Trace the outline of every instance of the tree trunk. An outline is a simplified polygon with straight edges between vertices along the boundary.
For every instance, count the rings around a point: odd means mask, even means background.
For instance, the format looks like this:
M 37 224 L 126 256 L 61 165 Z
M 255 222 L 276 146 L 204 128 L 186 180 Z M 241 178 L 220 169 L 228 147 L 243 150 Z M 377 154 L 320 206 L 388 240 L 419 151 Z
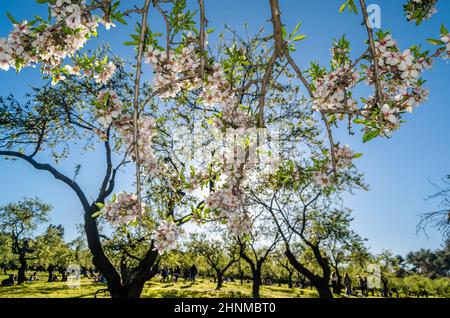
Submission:
M 94 213 L 98 211 L 98 207 L 95 204 L 89 207 L 85 207 L 85 214 L 84 216 L 85 224 L 84 228 L 86 233 L 89 248 L 93 256 L 92 262 L 96 269 L 100 271 L 103 274 L 107 281 L 108 290 L 112 298 L 139 298 L 146 281 L 153 277 L 157 270 L 153 268 L 154 265 L 158 256 L 158 252 L 154 250 L 152 245 L 149 249 L 143 260 L 139 264 L 133 271 L 133 274 L 129 277 L 133 277 L 130 281 L 122 282 L 122 278 L 114 266 L 105 254 L 99 238 L 99 234 L 96 222 L 91 216 Z
M 329 267 L 323 259 L 316 259 L 322 269 L 323 273 L 323 277 L 320 276 L 313 273 L 300 263 L 288 248 L 285 253 L 285 254 L 291 264 L 296 270 L 307 278 L 312 286 L 316 289 L 318 293 L 320 298 L 333 298 L 333 294 L 331 290 L 329 285 L 330 271 Z
M 25 273 L 26 275 L 27 262 L 25 256 L 21 254 L 19 257 L 19 260 L 20 266 L 18 270 L 18 279 L 17 284 L 21 284 L 26 281 L 26 278 Z
M 338 294 L 341 294 L 341 292 L 343 288 L 342 283 L 342 279 L 341 274 L 340 276 L 338 272 L 336 272 L 337 278 L 337 286 Z
M 217 272 L 217 283 L 216 290 L 220 290 L 223 284 L 223 274 L 219 272 Z
M 111 297 L 112 298 L 120 298 L 125 299 L 136 298 L 140 298 L 144 285 L 144 283 L 138 282 L 133 282 L 127 285 L 121 286 L 119 288 L 113 287 L 108 287 Z
M 288 286 L 289 288 L 293 288 L 293 271 L 289 271 L 288 282 Z
M 328 281 L 324 281 L 322 278 L 321 280 L 316 282 L 312 282 L 318 293 L 320 298 L 324 298 L 328 299 L 333 298 L 333 296 L 332 291 L 331 291 L 329 286 Z
M 252 294 L 253 298 L 260 298 L 260 287 L 262 283 L 261 274 L 261 270 L 259 269 L 257 269 L 252 271 L 253 276 L 252 289 Z

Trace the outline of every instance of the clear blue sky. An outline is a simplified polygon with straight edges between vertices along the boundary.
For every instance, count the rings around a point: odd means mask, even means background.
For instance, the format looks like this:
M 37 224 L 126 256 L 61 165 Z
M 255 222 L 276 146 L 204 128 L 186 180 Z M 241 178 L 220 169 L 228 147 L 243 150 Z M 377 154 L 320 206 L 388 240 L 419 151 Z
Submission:
M 358 152 L 363 152 L 364 156 L 357 161 L 358 168 L 365 173 L 365 178 L 370 187 L 368 192 L 357 192 L 354 196 L 346 195 L 346 204 L 354 210 L 354 229 L 368 239 L 373 252 L 377 252 L 383 249 L 388 249 L 401 254 L 421 248 L 438 248 L 441 243 L 439 234 L 431 230 L 429 238 L 414 234 L 419 214 L 437 208 L 437 202 L 424 200 L 434 192 L 429 180 L 438 182 L 444 175 L 450 173 L 450 107 L 448 101 L 450 97 L 450 64 L 439 60 L 425 76 L 431 92 L 430 99 L 407 118 L 408 122 L 389 140 L 379 139 L 363 145 L 360 134 L 352 138 L 337 132 L 340 138 Z M 315 60 L 324 64 L 329 62 L 329 48 L 333 38 L 345 33 L 351 42 L 355 57 L 364 50 L 365 31 L 361 26 L 361 18 L 347 13 L 339 14 L 338 9 L 343 0 L 336 1 L 328 0 L 312 1 L 280 0 L 283 18 L 288 30 L 292 30 L 297 22 L 302 22 L 301 32 L 309 37 L 300 43 L 294 57 L 302 67 L 306 67 L 310 61 Z M 0 205 L 28 196 L 37 196 L 55 207 L 51 215 L 52 223 L 65 225 L 67 240 L 75 236 L 75 223 L 82 223 L 82 212 L 79 202 L 72 191 L 45 172 L 37 172 L 24 161 L 8 162 L 0 159 Z M 450 24 L 450 1 L 439 1 L 438 14 L 418 27 L 406 22 L 402 12 L 402 1 L 367 1 L 381 5 L 382 28 L 392 30 L 402 49 L 419 42 L 427 46 L 425 38 L 437 37 L 441 23 Z M 211 27 L 221 30 L 224 23 L 238 30 L 243 30 L 243 22 L 248 22 L 251 31 L 256 32 L 261 25 L 270 31 L 268 0 L 206 0 L 206 11 Z M 104 170 L 102 151 L 80 155 L 77 148 L 73 148 L 71 158 L 58 168 L 72 176 L 75 165 L 81 161 L 83 168 L 77 180 L 93 200 Z M 35 14 L 46 15 L 46 7 L 31 0 L 2 1 L 0 9 L 0 37 L 5 37 L 12 27 L 5 13 L 10 12 L 18 19 L 32 19 Z M 38 69 L 26 69 L 17 76 L 13 71 L 0 73 L 0 95 L 4 96 L 13 93 L 20 99 L 28 91 L 30 86 L 41 83 Z M 133 49 L 122 45 L 130 33 L 130 26 L 120 26 L 110 32 L 100 31 L 100 40 L 94 40 L 87 46 L 93 48 L 103 42 L 110 42 L 117 55 L 133 57 Z M 133 178 L 124 173 L 119 176 L 117 190 L 129 189 Z M 163 30 L 161 18 L 153 12 L 150 17 L 150 26 L 155 30 Z M 48 157 L 40 157 L 40 161 L 49 161 Z M 143 1 L 123 1 L 137 4 Z M 197 1 L 188 0 L 191 6 Z M 151 76 L 148 68 L 146 78 Z

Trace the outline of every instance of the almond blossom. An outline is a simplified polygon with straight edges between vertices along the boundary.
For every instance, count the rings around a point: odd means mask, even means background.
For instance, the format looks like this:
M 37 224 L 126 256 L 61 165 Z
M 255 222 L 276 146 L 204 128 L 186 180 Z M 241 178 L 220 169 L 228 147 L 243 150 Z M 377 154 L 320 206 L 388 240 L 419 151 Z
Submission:
M 323 189 L 328 187 L 331 183 L 331 179 L 329 174 L 321 171 L 322 172 L 316 172 L 313 176 L 313 180 L 316 185 Z
M 101 211 L 108 222 L 112 224 L 120 226 L 128 224 L 136 220 L 139 215 L 139 211 L 142 209 L 138 209 L 137 199 L 137 195 L 124 192 L 121 192 L 115 195 L 111 201 L 106 202 L 104 206 Z M 145 203 L 141 203 L 141 208 L 144 209 L 145 207 Z
M 62 65 L 65 58 L 74 56 L 76 52 L 83 48 L 87 41 L 92 35 L 96 34 L 99 23 L 103 23 L 104 19 L 90 13 L 84 1 L 74 0 L 58 0 L 53 5 L 49 5 L 51 15 L 54 19 L 54 24 L 41 20 L 39 25 L 36 26 L 35 22 L 30 23 L 25 20 L 19 23 L 13 23 L 13 29 L 7 37 L 0 40 L 0 69 L 8 71 L 11 67 L 18 71 L 24 67 L 33 66 L 40 63 L 43 74 L 53 75 L 52 84 L 55 84 L 64 79 L 64 75 L 60 74 L 63 69 Z M 114 64 L 107 64 L 105 69 L 97 74 L 94 72 L 86 70 L 86 74 L 91 73 L 99 83 L 106 83 L 114 72 L 115 68 Z M 70 75 L 82 76 L 82 72 L 78 71 Z M 67 28 L 72 30 L 72 32 L 66 32 Z
M 357 109 L 357 102 L 353 99 L 349 90 L 356 85 L 359 78 L 359 74 L 351 68 L 349 64 L 347 63 L 321 78 L 317 79 L 315 85 L 316 89 L 315 98 L 313 101 L 313 108 L 316 110 L 347 110 L 352 111 Z
M 180 234 L 180 230 L 178 226 L 174 222 L 170 220 L 169 221 L 163 220 L 156 230 L 155 237 L 154 245 L 154 249 L 158 251 L 162 255 L 165 251 L 169 251 L 175 248 L 177 240 Z
M 336 162 L 336 167 L 339 168 L 348 168 L 352 166 L 352 161 L 354 157 L 354 152 L 350 149 L 348 145 L 342 146 L 342 148 L 339 144 L 334 146 L 334 155 Z
M 384 122 L 384 128 L 391 131 L 399 127 L 401 114 L 405 112 L 412 112 L 413 108 L 418 106 L 426 100 L 428 96 L 428 90 L 422 87 L 423 82 L 420 78 L 422 72 L 431 67 L 432 62 L 432 58 L 420 53 L 417 48 L 408 49 L 401 52 L 396 42 L 390 34 L 384 34 L 379 31 L 375 44 L 377 50 L 378 78 L 384 103 L 379 106 L 374 96 L 370 96 L 367 100 L 367 104 L 363 112 L 364 116 L 371 117 L 373 113 L 376 117 L 376 112 L 371 113 L 378 108 Z M 367 80 L 370 85 L 375 85 L 374 69 L 372 65 L 365 70 Z

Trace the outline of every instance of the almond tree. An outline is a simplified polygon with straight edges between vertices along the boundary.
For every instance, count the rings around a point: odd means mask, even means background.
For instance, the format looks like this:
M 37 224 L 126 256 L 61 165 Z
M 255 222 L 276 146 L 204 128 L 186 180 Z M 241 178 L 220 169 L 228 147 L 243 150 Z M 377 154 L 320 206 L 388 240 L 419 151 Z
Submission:
M 17 255 L 20 266 L 18 272 L 17 283 L 21 284 L 26 281 L 26 271 L 28 267 L 28 262 L 36 258 L 35 251 L 32 245 L 32 241 L 34 238 L 34 233 L 39 224 L 47 222 L 47 216 L 52 207 L 36 199 L 25 199 L 16 203 L 11 203 L 0 208 L 0 228 L 3 233 L 11 237 L 12 241 L 12 253 Z
M 252 294 L 253 298 L 260 298 L 260 288 L 262 284 L 262 279 L 263 267 L 271 253 L 275 248 L 281 237 L 276 233 L 268 233 L 266 228 L 262 225 L 256 226 L 253 223 L 252 231 L 243 237 L 236 237 L 237 242 L 240 247 L 240 257 L 249 265 L 252 275 Z
M 229 240 L 209 239 L 204 236 L 192 235 L 189 245 L 193 253 L 203 256 L 206 262 L 213 270 L 216 276 L 216 290 L 220 290 L 223 285 L 224 276 L 234 263 L 235 264 L 240 258 L 239 248 L 233 241 Z
M 231 230 L 241 232 L 249 229 L 249 216 L 244 206 L 248 193 L 245 188 L 255 166 L 246 155 L 256 147 L 245 138 L 240 147 L 246 154 L 243 162 L 235 162 L 234 153 L 205 161 L 200 170 L 170 162 L 170 158 L 157 151 L 156 139 L 165 133 L 159 118 L 153 118 L 153 112 L 162 103 L 172 110 L 181 105 L 206 110 L 198 121 L 224 136 L 230 128 L 236 135 L 253 128 L 264 129 L 270 121 L 270 96 L 283 85 L 281 78 L 286 72 L 295 74 L 287 78 L 303 86 L 310 111 L 314 111 L 323 123 L 328 141 L 325 158 L 308 173 L 318 185 L 332 189 L 339 181 L 341 163 L 355 158 L 354 152 L 334 141 L 333 127 L 345 121 L 351 131 L 353 124 L 362 125 L 364 142 L 376 137 L 386 137 L 401 126 L 403 114 L 418 106 L 428 94 L 420 75 L 439 56 L 448 56 L 450 38 L 445 27 L 441 27 L 441 40 L 429 40 L 440 47 L 434 52 L 421 51 L 418 45 L 402 51 L 392 35 L 381 30 L 375 34 L 369 23 L 365 0 L 358 0 L 368 46 L 355 57 L 351 56 L 350 43 L 343 37 L 332 45 L 333 56 L 329 68 L 312 63 L 309 69 L 302 71 L 290 53 L 295 49 L 294 42 L 305 40 L 305 35 L 299 33 L 300 23 L 290 33 L 283 24 L 279 0 L 267 0 L 271 11 L 272 32 L 259 36 L 256 43 L 251 39 L 241 48 L 231 45 L 224 52 L 214 55 L 208 46 L 207 35 L 214 30 L 207 29 L 207 3 L 203 0 L 192 1 L 198 8 L 198 15 L 187 9 L 186 0 L 161 1 L 157 0 L 142 0 L 141 5 L 130 7 L 113 0 L 37 0 L 49 8 L 49 19 L 38 17 L 31 21 L 20 21 L 8 14 L 14 28 L 7 37 L 0 39 L 0 69 L 21 71 L 24 67 L 40 66 L 40 72 L 56 86 L 41 89 L 33 94 L 33 104 L 19 104 L 13 98 L 3 99 L 0 115 L 0 156 L 25 160 L 38 170 L 46 171 L 73 190 L 83 207 L 85 230 L 94 265 L 106 276 L 111 297 L 139 297 L 144 284 L 156 271 L 155 262 L 159 254 L 174 248 L 182 224 L 191 220 L 212 218 L 216 221 L 226 222 Z M 91 200 L 75 180 L 38 156 L 52 152 L 57 160 L 62 161 L 74 140 L 104 147 L 106 171 L 95 198 Z M 126 44 L 134 48 L 135 58 L 132 64 L 123 66 L 109 54 L 90 53 L 81 51 L 88 40 L 98 35 L 99 25 L 109 29 L 117 23 L 126 23 L 127 18 L 136 23 L 135 32 Z M 136 263 L 121 274 L 117 264 L 113 263 L 104 252 L 96 218 L 100 217 L 115 227 L 123 238 L 130 232 L 133 240 L 148 243 L 146 254 L 132 257 Z M 436 1 L 408 1 L 404 8 L 407 18 L 418 24 L 432 15 Z M 119 193 L 114 196 L 117 171 L 128 162 L 133 163 L 136 189 L 133 193 Z M 193 189 L 190 184 L 209 186 L 208 196 L 194 205 L 186 205 L 190 212 L 184 215 L 175 215 L 184 201 L 183 187 Z M 165 31 L 162 35 L 154 32 L 147 15 L 153 9 L 163 18 Z M 372 95 L 357 101 L 351 91 L 365 79 L 373 90 Z M 155 78 L 152 84 L 141 81 L 145 63 L 151 66 Z M 359 10 L 354 0 L 348 0 L 341 7 L 357 14 Z M 172 188 L 165 195 L 154 198 L 160 184 Z M 188 104 L 190 94 L 198 96 L 194 104 Z M 305 118 L 293 118 L 292 127 Z M 147 186 L 151 187 L 148 197 L 143 196 Z M 164 209 L 151 209 L 156 203 L 160 208 L 164 201 Z M 226 182 L 217 182 L 222 177 Z

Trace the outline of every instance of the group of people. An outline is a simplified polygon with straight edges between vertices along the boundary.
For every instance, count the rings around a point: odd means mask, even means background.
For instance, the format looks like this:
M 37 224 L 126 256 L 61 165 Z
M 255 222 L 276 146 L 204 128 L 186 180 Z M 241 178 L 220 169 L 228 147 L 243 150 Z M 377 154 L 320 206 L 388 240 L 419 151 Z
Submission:
M 33 274 L 29 276 L 28 281 L 38 281 L 39 279 L 37 275 L 37 272 L 33 272 Z
M 107 283 L 107 281 L 104 275 L 100 273 L 98 275 L 94 275 L 94 283 L 98 283 L 105 284 Z
M 178 282 L 178 280 L 181 276 L 183 277 L 185 282 L 187 282 L 185 281 L 195 282 L 198 272 L 197 268 L 194 263 L 190 268 L 187 268 L 182 272 L 179 266 L 177 266 L 174 268 L 170 268 L 166 267 L 162 268 L 161 273 L 161 282 Z
M 347 272 L 344 276 L 342 282 L 345 289 L 345 295 L 350 296 L 354 294 L 356 288 L 352 288 L 352 280 Z M 361 277 L 359 274 L 357 280 L 358 278 L 359 289 L 361 292 L 362 296 L 366 296 L 367 297 L 369 292 L 368 281 L 367 277 Z M 336 272 L 333 272 L 331 276 L 332 290 L 334 294 L 340 294 L 341 290 L 340 284 L 339 277 Z

